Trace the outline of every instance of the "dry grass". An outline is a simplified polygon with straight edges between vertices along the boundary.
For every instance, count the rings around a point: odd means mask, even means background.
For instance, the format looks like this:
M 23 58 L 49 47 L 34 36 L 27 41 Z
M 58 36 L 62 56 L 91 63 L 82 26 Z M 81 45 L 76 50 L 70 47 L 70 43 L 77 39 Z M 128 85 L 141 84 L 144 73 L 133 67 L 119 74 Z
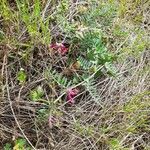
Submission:
M 53 67 L 59 70 L 63 70 L 66 63 L 66 56 L 53 55 L 48 47 L 47 42 L 49 38 L 53 41 L 60 40 L 72 42 L 70 38 L 72 35 L 71 29 L 67 29 L 62 26 L 63 21 L 59 20 L 59 12 L 57 12 L 55 6 L 58 2 L 52 2 L 54 6 L 51 8 L 50 1 L 45 1 L 41 2 L 42 7 L 41 14 L 42 20 L 46 19 L 49 14 L 54 14 L 58 15 L 58 20 L 56 22 L 52 21 L 49 26 L 51 37 L 44 33 L 40 36 L 35 36 L 29 32 L 29 29 L 21 19 L 15 22 L 11 11 L 16 9 L 16 3 L 12 1 L 7 1 L 11 9 L 0 15 L 0 25 L 5 36 L 1 41 L 0 46 L 0 107 L 0 149 L 2 149 L 6 143 L 12 143 L 14 146 L 14 141 L 19 138 L 27 139 L 26 140 L 31 149 L 48 150 L 54 149 L 57 150 L 142 150 L 148 150 L 150 147 L 149 112 L 150 114 L 149 95 L 149 63 L 149 26 L 148 21 L 149 13 L 148 6 L 149 2 L 140 1 L 139 3 L 132 3 L 136 9 L 132 15 L 128 5 L 122 6 L 123 1 L 114 3 L 103 3 L 107 6 L 117 3 L 118 7 L 117 13 L 113 20 L 112 26 L 101 25 L 102 31 L 104 31 L 104 40 L 107 44 L 107 47 L 118 56 L 115 65 L 117 69 L 117 73 L 115 77 L 104 75 L 96 80 L 91 86 L 89 83 L 89 88 L 94 88 L 96 93 L 98 94 L 98 98 L 94 98 L 87 86 L 85 89 L 81 83 L 80 92 L 76 99 L 75 105 L 71 106 L 66 104 L 65 97 L 59 97 L 61 94 L 61 88 L 57 88 L 52 82 L 45 77 L 44 72 L 49 68 Z M 92 3 L 90 1 L 83 3 L 78 1 L 70 1 L 68 13 L 66 21 L 72 18 L 80 15 L 79 10 L 77 6 L 84 6 L 83 11 Z M 44 91 L 44 101 L 32 101 L 29 93 L 40 85 Z M 17 74 L 20 70 L 23 67 L 27 75 L 27 81 L 23 84 L 19 84 L 17 78 Z M 52 114 L 55 118 L 55 123 L 50 127 L 48 121 L 48 117 Z M 42 109 L 47 111 L 39 117 L 38 111 Z M 4 0 L 0 7 L 4 8 Z M 100 103 L 96 103 L 95 99 L 99 99 Z M 140 10 L 137 16 L 136 12 Z M 18 15 L 16 10 L 15 15 Z M 76 53 L 71 55 L 76 56 Z M 32 10 L 33 5 L 30 6 Z M 127 35 L 123 32 L 127 32 Z

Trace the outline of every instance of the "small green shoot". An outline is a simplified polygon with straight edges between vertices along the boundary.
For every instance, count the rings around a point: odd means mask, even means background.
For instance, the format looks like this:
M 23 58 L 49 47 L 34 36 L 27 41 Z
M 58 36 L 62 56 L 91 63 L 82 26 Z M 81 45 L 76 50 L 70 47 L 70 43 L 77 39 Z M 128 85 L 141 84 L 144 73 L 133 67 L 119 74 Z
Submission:
M 33 101 L 37 101 L 41 99 L 43 97 L 44 93 L 44 92 L 41 86 L 38 86 L 36 89 L 31 91 L 30 95 L 30 99 Z
M 19 72 L 17 74 L 17 79 L 21 85 L 22 84 L 25 83 L 25 82 L 27 78 L 27 76 L 23 68 L 21 68 Z
M 118 139 L 114 138 L 112 138 L 109 142 L 111 149 L 112 150 L 120 150 L 121 148 L 120 141 Z
M 10 143 L 6 143 L 4 146 L 4 150 L 12 150 L 12 145 Z
M 15 146 L 14 144 L 13 150 L 31 150 L 31 149 L 28 145 L 26 140 L 21 138 L 17 139 L 15 142 Z

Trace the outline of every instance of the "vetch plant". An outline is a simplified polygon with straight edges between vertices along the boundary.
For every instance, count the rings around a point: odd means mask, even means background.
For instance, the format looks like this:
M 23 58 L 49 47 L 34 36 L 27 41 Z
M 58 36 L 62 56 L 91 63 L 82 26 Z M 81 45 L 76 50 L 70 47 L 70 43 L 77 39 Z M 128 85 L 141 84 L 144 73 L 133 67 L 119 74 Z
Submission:
M 82 56 L 81 54 L 77 59 L 81 65 L 82 69 L 88 72 L 86 73 L 88 74 L 92 71 L 93 73 L 94 69 L 96 71 L 98 67 L 104 65 L 105 71 L 112 75 L 113 74 L 114 76 L 116 72 L 114 65 L 113 67 L 113 62 L 116 58 L 116 56 L 115 56 L 107 50 L 107 48 L 103 42 L 102 38 L 102 34 L 100 32 L 96 31 L 88 31 L 90 32 L 85 32 L 83 35 L 83 37 L 79 37 L 78 39 L 79 47 L 82 52 Z
M 75 102 L 74 97 L 75 99 L 75 95 L 76 97 L 79 92 L 79 90 L 77 89 L 68 89 L 67 92 L 67 102 L 70 104 L 74 104 Z
M 62 55 L 65 55 L 68 51 L 69 49 L 62 43 L 52 43 L 54 44 L 50 44 L 50 48 L 57 51 Z

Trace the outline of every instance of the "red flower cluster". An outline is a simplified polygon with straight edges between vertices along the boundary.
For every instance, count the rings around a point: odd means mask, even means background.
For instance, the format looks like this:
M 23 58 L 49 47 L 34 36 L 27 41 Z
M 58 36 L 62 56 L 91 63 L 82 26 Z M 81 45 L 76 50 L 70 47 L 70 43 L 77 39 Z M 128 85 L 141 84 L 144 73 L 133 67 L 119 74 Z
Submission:
M 77 95 L 79 92 L 79 90 L 78 89 L 68 89 L 67 94 L 67 102 L 70 104 L 74 104 L 75 103 L 74 99 L 75 95 L 76 97 Z
M 50 44 L 50 48 L 51 48 L 58 51 L 61 55 L 65 55 L 68 51 L 69 49 L 66 47 L 65 46 L 63 43 L 56 43 L 54 44 Z

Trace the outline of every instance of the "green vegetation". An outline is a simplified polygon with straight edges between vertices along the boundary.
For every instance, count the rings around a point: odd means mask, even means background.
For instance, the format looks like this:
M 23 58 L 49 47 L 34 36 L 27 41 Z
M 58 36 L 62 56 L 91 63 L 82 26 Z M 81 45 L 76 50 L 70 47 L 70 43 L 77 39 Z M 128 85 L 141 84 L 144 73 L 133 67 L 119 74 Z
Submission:
M 21 68 L 17 75 L 17 79 L 20 83 L 24 83 L 25 82 L 27 77 L 23 69 Z
M 28 145 L 25 139 L 24 139 L 18 138 L 20 139 L 16 139 L 14 143 L 14 144 L 13 148 L 12 145 L 8 143 L 5 144 L 4 149 L 5 150 L 13 150 L 11 149 L 16 150 L 31 150 L 31 149 Z
M 149 48 L 150 44 L 149 35 L 149 1 L 145 0 L 60 0 L 16 0 L 12 1 L 2 0 L 0 2 L 0 119 L 0 149 L 8 150 L 55 149 L 74 150 L 91 149 L 106 150 L 148 150 L 150 147 L 149 112 L 150 114 L 149 87 Z

